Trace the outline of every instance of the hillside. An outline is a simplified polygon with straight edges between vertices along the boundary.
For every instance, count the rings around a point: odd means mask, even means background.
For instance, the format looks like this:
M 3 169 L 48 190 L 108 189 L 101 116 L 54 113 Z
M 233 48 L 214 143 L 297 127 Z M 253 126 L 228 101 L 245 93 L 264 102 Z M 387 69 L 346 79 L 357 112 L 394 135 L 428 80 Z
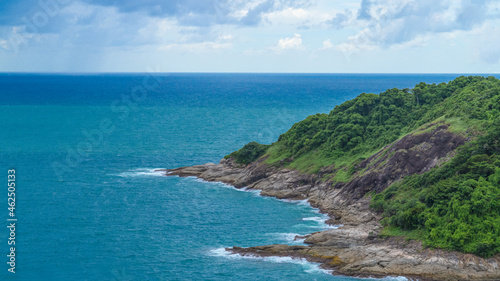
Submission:
M 422 241 L 426 247 L 434 247 L 474 254 L 486 258 L 500 252 L 500 80 L 490 77 L 458 77 L 449 83 L 431 84 L 420 83 L 412 89 L 391 89 L 377 95 L 363 93 L 356 98 L 337 106 L 328 114 L 315 114 L 296 124 L 271 145 L 263 145 L 253 142 L 225 157 L 243 165 L 257 163 L 278 169 L 288 169 L 314 177 L 334 189 L 338 189 L 347 202 L 371 197 L 371 208 L 382 216 L 381 224 L 385 227 L 380 233 L 380 237 L 401 236 Z

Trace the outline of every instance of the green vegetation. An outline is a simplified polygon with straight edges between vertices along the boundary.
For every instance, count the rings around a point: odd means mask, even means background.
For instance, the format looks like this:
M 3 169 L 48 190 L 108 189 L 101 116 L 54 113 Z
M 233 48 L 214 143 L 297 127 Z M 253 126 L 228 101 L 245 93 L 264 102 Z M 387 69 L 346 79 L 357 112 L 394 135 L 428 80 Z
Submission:
M 500 81 L 494 77 L 462 76 L 448 83 L 434 84 L 420 83 L 412 89 L 390 89 L 378 95 L 363 93 L 356 98 L 337 106 L 328 114 L 315 114 L 295 124 L 272 145 L 266 146 L 253 142 L 226 157 L 233 157 L 239 163 L 247 164 L 262 156 L 266 157 L 265 163 L 296 169 L 306 173 L 316 173 L 326 166 L 330 172 L 322 177 L 332 182 L 346 182 L 360 172 L 356 164 L 378 152 L 385 146 L 411 133 L 418 134 L 432 131 L 438 121 L 449 125 L 448 130 L 472 140 L 463 145 L 451 160 L 420 175 L 413 175 L 391 185 L 381 193 L 372 195 L 372 207 L 382 213 L 384 217 L 381 223 L 386 226 L 381 236 L 403 236 L 424 241 L 423 245 L 471 253 L 487 258 L 500 252 Z
M 481 121 L 488 112 L 480 107 L 484 100 L 491 100 L 492 90 L 490 83 L 498 85 L 498 80 L 492 77 L 460 77 L 450 83 L 432 84 L 419 83 L 414 89 L 391 89 L 384 92 L 379 95 L 363 93 L 356 98 L 337 106 L 328 114 L 317 114 L 308 117 L 304 120 L 293 125 L 291 129 L 280 136 L 277 142 L 272 145 L 267 154 L 269 156 L 266 161 L 270 164 L 281 163 L 284 158 L 291 161 L 284 161 L 289 168 L 293 168 L 308 173 L 317 173 L 322 167 L 334 165 L 336 169 L 344 168 L 352 171 L 355 163 L 372 155 L 386 145 L 417 129 L 423 125 L 432 121 L 448 120 L 452 131 L 463 133 L 468 130 L 475 130 L 483 126 Z M 490 112 L 492 116 L 499 113 Z M 476 94 L 481 91 L 481 95 Z
M 268 146 L 267 145 L 263 145 L 256 142 L 250 142 L 243 147 L 239 150 L 232 153 L 226 156 L 225 158 L 233 157 L 237 163 L 244 164 L 248 164 L 253 161 L 254 161 L 260 157 L 260 156 L 264 155 L 268 148 Z
M 381 193 L 373 197 L 371 206 L 384 213 L 385 218 L 382 222 L 390 227 L 399 229 L 403 231 L 421 231 L 421 239 L 429 246 L 471 253 L 484 257 L 489 257 L 500 252 L 500 119 L 496 118 L 496 124 L 492 124 L 488 133 L 465 146 L 452 160 L 440 167 L 423 174 L 410 176 L 401 182 L 392 185 Z
M 382 223 L 390 228 L 405 232 L 417 231 L 423 234 L 419 238 L 427 246 L 472 253 L 484 257 L 489 257 L 500 252 L 500 82 L 495 79 L 481 79 L 476 82 L 464 84 L 463 88 L 425 114 L 426 115 L 452 124 L 452 131 L 456 133 L 467 133 L 471 136 L 479 135 L 476 140 L 470 142 L 460 149 L 456 156 L 442 166 L 420 175 L 409 176 L 402 181 L 393 184 L 381 193 L 373 196 L 371 206 L 385 215 Z
M 379 235 L 379 237 L 383 238 L 390 237 L 403 237 L 407 240 L 420 240 L 424 233 L 420 230 L 403 230 L 400 228 L 388 226 L 383 229 Z

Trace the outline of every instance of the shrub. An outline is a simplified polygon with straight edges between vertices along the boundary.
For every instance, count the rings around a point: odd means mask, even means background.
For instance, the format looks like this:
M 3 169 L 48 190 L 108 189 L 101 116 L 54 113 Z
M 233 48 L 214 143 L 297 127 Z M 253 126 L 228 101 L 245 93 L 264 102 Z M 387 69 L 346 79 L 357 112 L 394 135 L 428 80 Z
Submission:
M 233 157 L 235 161 L 236 162 L 240 164 L 248 164 L 253 161 L 254 161 L 260 157 L 265 154 L 268 148 L 268 145 L 258 144 L 260 143 L 254 142 L 250 142 L 243 147 L 239 150 L 230 154 L 224 158 L 226 158 Z

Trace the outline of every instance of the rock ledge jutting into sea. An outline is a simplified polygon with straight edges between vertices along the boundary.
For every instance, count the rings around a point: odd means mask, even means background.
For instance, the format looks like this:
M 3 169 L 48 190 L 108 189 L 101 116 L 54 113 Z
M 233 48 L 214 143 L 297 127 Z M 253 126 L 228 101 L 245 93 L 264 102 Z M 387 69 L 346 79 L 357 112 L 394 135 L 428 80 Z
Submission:
M 345 183 L 335 183 L 322 180 L 322 175 L 329 171 L 323 170 L 316 174 L 304 174 L 295 170 L 268 165 L 264 157 L 247 165 L 236 164 L 231 158 L 221 160 L 219 164 L 209 163 L 201 165 L 166 170 L 167 176 L 187 177 L 192 176 L 211 182 L 221 182 L 240 188 L 261 190 L 261 195 L 275 197 L 280 199 L 303 200 L 307 199 L 310 204 L 331 217 L 327 223 L 343 226 L 337 229 L 311 233 L 305 237 L 306 246 L 272 245 L 245 248 L 235 247 L 225 249 L 230 252 L 242 255 L 267 256 L 284 256 L 307 259 L 308 261 L 321 263 L 323 268 L 332 270 L 333 274 L 340 275 L 365 277 L 404 276 L 411 280 L 500 280 L 500 257 L 496 256 L 486 259 L 474 255 L 436 249 L 423 248 L 420 241 L 408 241 L 401 237 L 381 238 L 378 235 L 382 229 L 379 215 L 369 208 L 370 198 L 363 190 L 368 186 L 375 190 L 383 190 L 392 183 L 412 174 L 421 174 L 452 157 L 458 147 L 468 141 L 459 135 L 449 132 L 446 124 L 435 126 L 433 130 L 417 134 L 409 134 L 381 150 L 391 152 L 382 154 L 378 153 L 364 160 L 360 165 L 366 167 L 365 171 Z

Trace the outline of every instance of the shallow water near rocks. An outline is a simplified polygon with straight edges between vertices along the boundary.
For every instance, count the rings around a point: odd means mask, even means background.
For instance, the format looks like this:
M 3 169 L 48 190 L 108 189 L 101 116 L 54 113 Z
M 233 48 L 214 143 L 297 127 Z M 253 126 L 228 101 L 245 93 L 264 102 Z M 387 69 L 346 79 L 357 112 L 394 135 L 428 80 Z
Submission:
M 419 82 L 447 82 L 457 75 L 337 75 L 173 74 L 161 77 L 159 89 L 148 93 L 147 98 L 128 109 L 128 113 L 114 110 L 112 105 L 142 82 L 142 76 L 133 75 L 65 76 L 30 75 L 1 75 L 0 79 L 0 132 L 0 172 L 7 176 L 7 169 L 16 168 L 17 205 L 16 254 L 16 280 L 366 280 L 335 276 L 306 261 L 287 258 L 257 258 L 229 255 L 222 248 L 233 246 L 241 247 L 280 243 L 301 244 L 294 236 L 332 228 L 324 223 L 327 218 L 302 201 L 295 202 L 259 196 L 259 191 L 239 190 L 220 183 L 210 183 L 192 178 L 165 177 L 153 170 L 214 162 L 250 141 L 271 143 L 296 122 L 312 114 L 329 112 L 335 106 L 363 92 L 378 92 L 395 87 L 412 87 Z M 104 119 L 110 122 L 115 130 L 92 143 L 83 131 L 94 132 Z M 1 250 L 7 254 L 9 232 L 5 229 L 0 232 Z M 10 280 L 4 255 L 0 280 Z M 74 150 L 82 152 L 78 159 L 72 158 Z M 6 210 L 1 217 L 6 222 Z

